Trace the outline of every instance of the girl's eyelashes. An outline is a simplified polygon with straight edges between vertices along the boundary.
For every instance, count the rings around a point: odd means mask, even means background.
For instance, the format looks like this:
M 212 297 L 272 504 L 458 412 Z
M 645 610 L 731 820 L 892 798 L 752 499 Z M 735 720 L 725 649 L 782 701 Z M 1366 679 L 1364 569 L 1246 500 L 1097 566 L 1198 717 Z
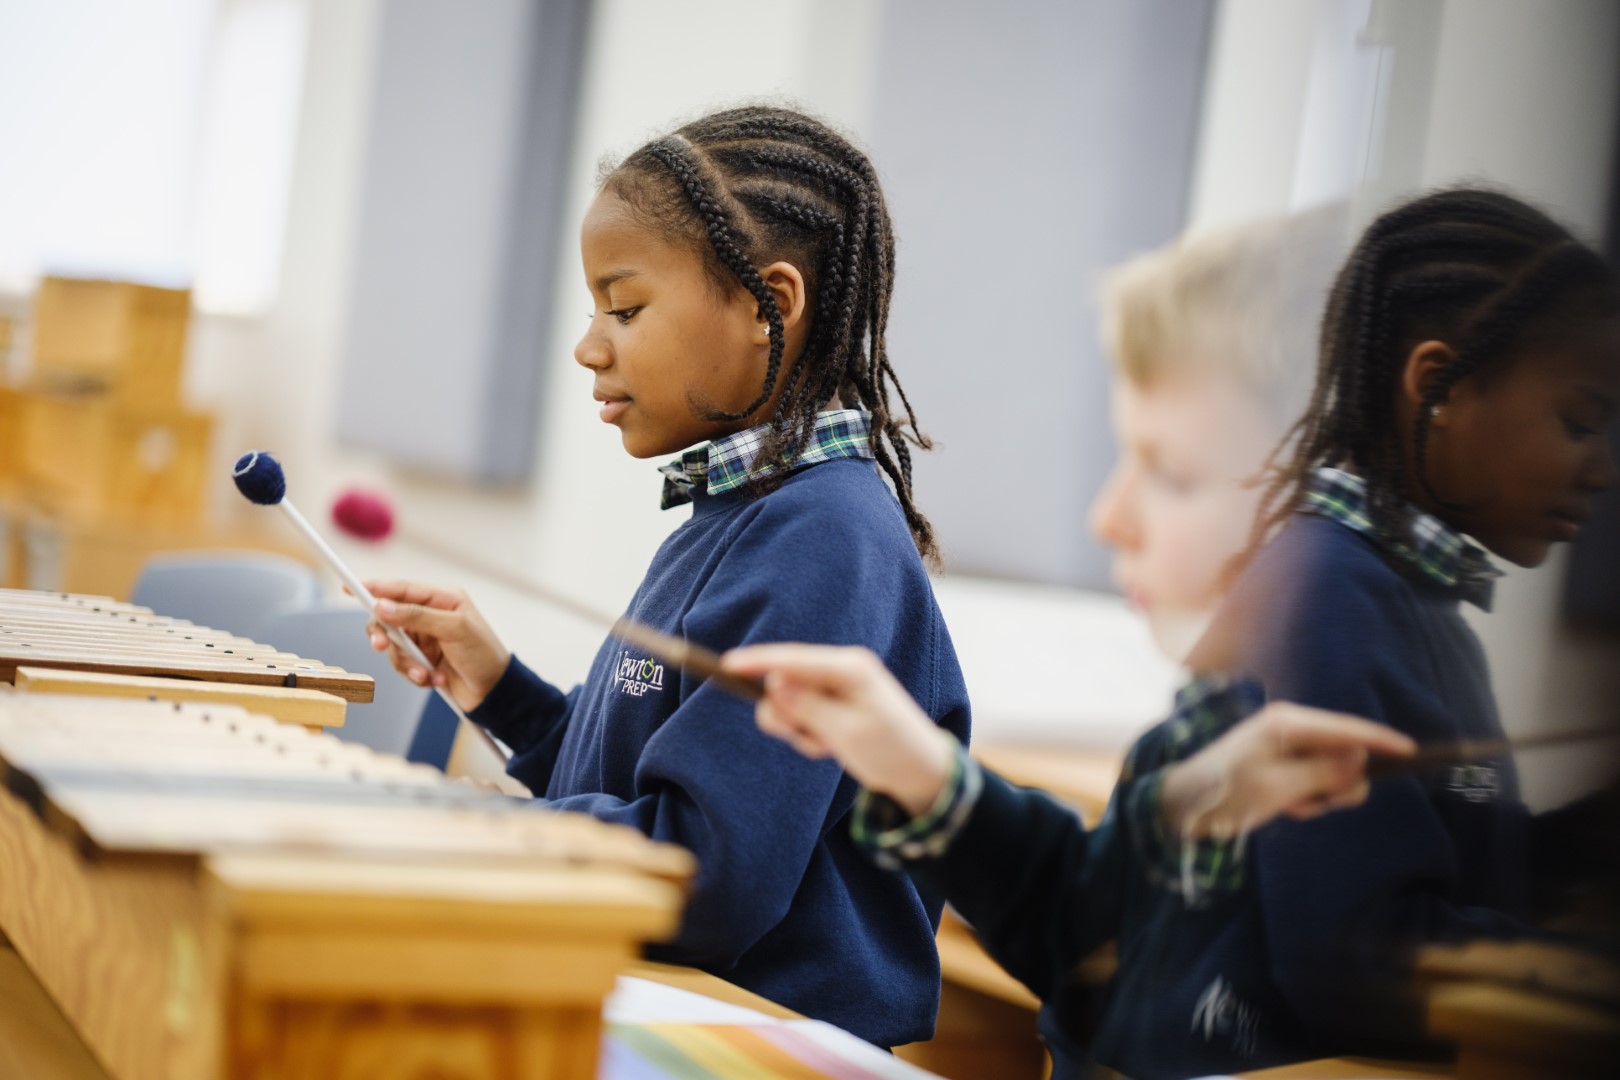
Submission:
M 612 309 L 604 309 L 601 313 L 614 317 L 622 325 L 628 323 L 632 317 L 642 310 L 640 306 Z M 587 313 L 587 320 L 594 320 L 598 312 L 594 310 Z

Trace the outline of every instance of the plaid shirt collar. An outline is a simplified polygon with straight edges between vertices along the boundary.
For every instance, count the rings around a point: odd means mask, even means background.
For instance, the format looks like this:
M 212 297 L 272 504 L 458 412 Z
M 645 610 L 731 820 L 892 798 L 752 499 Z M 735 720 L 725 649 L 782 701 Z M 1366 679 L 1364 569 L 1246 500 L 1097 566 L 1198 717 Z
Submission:
M 783 471 L 780 462 L 754 466 L 769 425 L 759 425 L 689 450 L 658 469 L 664 478 L 661 509 L 668 509 L 692 502 L 691 489 L 701 486 L 712 496 L 736 489 L 748 481 Z M 842 458 L 873 458 L 868 413 L 852 409 L 824 411 L 817 416 L 812 437 L 791 468 Z
M 1503 573 L 1491 564 L 1485 552 L 1436 517 L 1413 509 L 1412 543 L 1397 541 L 1378 535 L 1367 512 L 1366 484 L 1363 478 L 1336 468 L 1317 468 L 1305 497 L 1304 510 L 1324 516 L 1372 540 L 1377 546 L 1443 586 L 1457 590 L 1462 598 L 1489 612 L 1496 580 Z

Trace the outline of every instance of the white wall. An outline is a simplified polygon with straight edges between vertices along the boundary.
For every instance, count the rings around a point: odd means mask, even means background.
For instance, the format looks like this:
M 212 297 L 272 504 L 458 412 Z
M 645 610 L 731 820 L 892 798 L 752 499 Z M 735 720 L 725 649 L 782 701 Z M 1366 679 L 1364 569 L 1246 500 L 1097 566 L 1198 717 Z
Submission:
M 1196 229 L 1222 226 L 1350 198 L 1362 180 L 1384 50 L 1364 32 L 1373 0 L 1223 0 L 1219 7 L 1206 83 L 1198 151 L 1189 210 L 1189 226 Z
M 1208 73 L 1189 217 L 1192 227 L 1217 227 L 1289 210 L 1294 174 L 1300 146 L 1311 50 L 1317 18 L 1316 4 L 1297 0 L 1222 0 L 1218 8 Z

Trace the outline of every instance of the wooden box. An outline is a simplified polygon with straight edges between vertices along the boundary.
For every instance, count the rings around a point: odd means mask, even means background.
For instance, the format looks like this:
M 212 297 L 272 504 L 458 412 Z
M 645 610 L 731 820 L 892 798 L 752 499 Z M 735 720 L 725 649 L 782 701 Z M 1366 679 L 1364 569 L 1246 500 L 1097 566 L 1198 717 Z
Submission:
M 44 383 L 87 382 L 106 389 L 121 401 L 171 406 L 179 401 L 181 375 L 190 308 L 190 291 L 115 281 L 46 277 L 41 283 L 35 302 L 34 335 L 34 379 Z
M 56 512 L 104 520 L 180 526 L 197 520 L 201 515 L 212 421 L 210 415 L 173 405 L 127 403 L 102 392 L 74 393 L 31 388 L 20 393 L 18 493 L 30 501 Z
M 20 452 L 20 400 L 16 390 L 0 382 L 0 496 L 13 491 L 18 476 Z
M 295 536 L 269 526 L 273 523 L 249 526 L 217 526 L 202 524 L 140 526 L 53 513 L 15 499 L 0 501 L 0 587 L 76 592 L 128 598 L 146 561 L 156 554 L 192 551 L 270 551 L 309 563 L 312 553 Z

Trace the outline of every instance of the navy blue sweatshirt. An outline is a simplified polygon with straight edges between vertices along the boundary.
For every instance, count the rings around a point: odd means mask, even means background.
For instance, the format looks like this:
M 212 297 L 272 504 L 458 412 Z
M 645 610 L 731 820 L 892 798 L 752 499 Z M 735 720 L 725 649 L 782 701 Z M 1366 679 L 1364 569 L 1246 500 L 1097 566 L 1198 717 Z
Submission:
M 1530 934 L 1530 814 L 1521 800 L 1514 763 L 1502 759 L 1376 782 L 1365 805 L 1308 822 L 1278 821 L 1252 837 L 1253 883 L 1238 900 L 1251 929 L 1221 968 L 1237 1000 L 1253 1001 L 1268 1060 L 1352 1052 L 1410 1054 L 1424 1049 L 1420 1004 L 1406 992 L 1405 965 L 1421 944 Z M 1301 513 L 1254 559 L 1191 660 L 1194 667 L 1243 672 L 1260 680 L 1268 697 L 1373 718 L 1424 742 L 1502 736 L 1482 646 L 1462 618 L 1459 591 L 1416 571 L 1412 563 L 1331 518 Z
M 1140 1080 L 1243 1071 L 1298 1060 L 1352 1053 L 1409 1056 L 1426 1052 L 1417 1003 L 1405 995 L 1404 964 L 1420 943 L 1526 934 L 1529 819 L 1509 760 L 1377 782 L 1366 805 L 1306 822 L 1276 821 L 1251 835 L 1238 886 L 1189 901 L 1154 878 L 1138 822 L 1123 810 L 1135 786 L 1171 759 L 1172 724 L 1148 732 L 1128 754 L 1127 768 L 1100 825 L 1088 832 L 1066 808 L 987 773 L 979 804 L 943 856 L 909 863 L 912 876 L 943 893 L 976 929 L 994 958 L 1044 1000 L 1041 1024 L 1059 1078 L 1079 1075 L 1092 1060 Z M 1362 536 L 1325 517 L 1301 514 L 1249 564 L 1191 661 L 1197 671 L 1250 674 L 1272 698 L 1377 718 L 1421 740 L 1496 737 L 1500 730 L 1481 647 L 1461 618 L 1457 592 L 1410 572 Z M 1076 964 L 1111 937 L 1119 944 L 1119 971 L 1101 994 L 1076 980 Z
M 626 824 L 695 852 L 701 869 L 675 942 L 648 951 L 654 959 L 700 967 L 803 1014 L 830 1022 L 879 1045 L 892 1046 L 931 1037 L 941 981 L 933 935 L 943 901 L 925 894 L 905 876 L 878 869 L 854 847 L 846 821 L 858 789 L 833 760 L 810 761 L 755 727 L 754 705 L 611 638 L 604 643 L 582 685 L 566 693 L 537 678 L 516 659 L 474 716 L 516 751 L 508 771 L 556 807 Z M 693 515 L 663 543 L 628 608 L 629 617 L 717 650 L 773 640 L 862 645 L 873 649 L 928 714 L 964 742 L 970 733 L 967 693 L 950 639 L 900 508 L 870 460 L 846 458 L 801 468 L 765 497 L 693 491 Z

